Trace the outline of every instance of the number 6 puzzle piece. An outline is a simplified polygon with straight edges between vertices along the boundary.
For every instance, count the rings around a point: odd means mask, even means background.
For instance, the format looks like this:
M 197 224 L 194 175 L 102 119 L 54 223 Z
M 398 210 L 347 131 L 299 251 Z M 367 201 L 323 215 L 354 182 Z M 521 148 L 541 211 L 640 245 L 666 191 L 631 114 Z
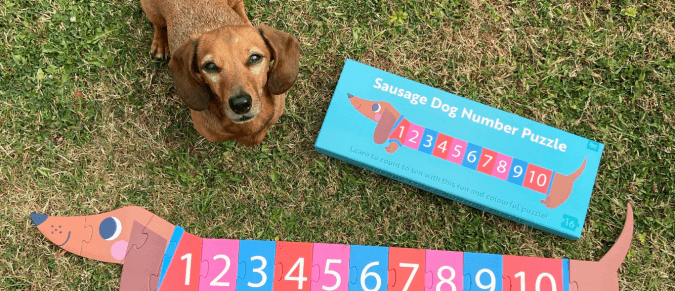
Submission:
M 312 274 L 314 278 L 319 278 L 311 283 L 311 291 L 348 291 L 349 265 L 350 245 L 327 244 L 315 243 L 313 246 L 313 265 L 318 266 L 318 274 Z
M 201 261 L 208 261 L 208 271 L 205 277 L 201 278 L 199 282 L 199 291 L 232 291 L 236 290 L 239 247 L 239 240 L 221 239 L 203 239 L 202 246 L 202 254 Z
M 237 291 L 273 291 L 274 282 L 276 242 L 272 241 L 241 240 L 239 252 L 239 267 L 237 285 Z
M 387 247 L 352 245 L 350 248 L 350 280 L 349 291 L 387 291 L 388 284 L 389 252 L 389 247 Z

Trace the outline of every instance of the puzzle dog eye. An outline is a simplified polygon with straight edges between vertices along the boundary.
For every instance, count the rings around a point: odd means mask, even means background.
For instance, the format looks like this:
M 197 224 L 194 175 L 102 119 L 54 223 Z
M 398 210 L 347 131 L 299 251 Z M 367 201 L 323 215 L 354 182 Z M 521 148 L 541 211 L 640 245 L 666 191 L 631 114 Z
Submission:
M 101 222 L 99 226 L 99 234 L 104 240 L 110 241 L 116 239 L 120 234 L 122 230 L 121 222 L 115 217 L 108 217 Z

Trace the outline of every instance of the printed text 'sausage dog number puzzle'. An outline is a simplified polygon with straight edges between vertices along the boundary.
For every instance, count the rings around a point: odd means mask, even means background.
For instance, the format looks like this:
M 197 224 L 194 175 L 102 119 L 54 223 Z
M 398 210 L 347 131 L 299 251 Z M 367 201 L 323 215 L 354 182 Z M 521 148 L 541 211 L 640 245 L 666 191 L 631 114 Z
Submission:
M 409 80 L 347 59 L 315 146 L 317 151 L 411 185 L 492 213 L 571 239 L 580 238 L 604 145 L 600 143 Z

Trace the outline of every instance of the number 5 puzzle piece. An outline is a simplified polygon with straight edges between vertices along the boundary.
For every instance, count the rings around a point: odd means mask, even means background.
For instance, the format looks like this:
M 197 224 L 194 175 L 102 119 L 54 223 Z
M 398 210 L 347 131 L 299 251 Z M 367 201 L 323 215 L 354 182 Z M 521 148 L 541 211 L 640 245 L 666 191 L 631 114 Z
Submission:
M 199 290 L 200 278 L 200 269 L 202 254 L 202 239 L 193 235 L 188 233 L 184 233 L 169 264 L 166 275 L 162 279 L 158 290 L 193 291 Z
M 203 239 L 202 246 L 202 253 L 201 260 L 208 262 L 208 271 L 205 277 L 201 278 L 199 282 L 199 291 L 232 291 L 236 290 L 239 247 L 239 240 L 221 239 Z
M 276 242 L 272 241 L 241 240 L 239 252 L 239 265 L 237 285 L 237 291 L 273 291 L 274 282 Z
M 311 291 L 348 291 L 349 264 L 350 245 L 327 244 L 315 243 L 313 246 L 313 265 L 319 267 L 313 270 L 312 278 L 318 278 L 311 283 Z M 319 271 L 314 275 L 314 270 Z
M 349 291 L 387 291 L 388 274 L 389 264 L 389 247 L 384 247 L 370 246 L 352 245 L 350 248 L 350 278 Z
M 394 291 L 406 291 L 425 290 L 425 250 L 419 249 L 397 248 L 389 248 L 389 269 L 392 270 L 392 276 L 389 277 L 389 290 Z
M 274 272 L 276 281 L 273 290 L 278 291 L 300 290 L 305 291 L 310 291 L 310 283 L 312 263 L 312 251 L 313 243 L 289 242 L 277 242 L 276 247 L 276 265 Z

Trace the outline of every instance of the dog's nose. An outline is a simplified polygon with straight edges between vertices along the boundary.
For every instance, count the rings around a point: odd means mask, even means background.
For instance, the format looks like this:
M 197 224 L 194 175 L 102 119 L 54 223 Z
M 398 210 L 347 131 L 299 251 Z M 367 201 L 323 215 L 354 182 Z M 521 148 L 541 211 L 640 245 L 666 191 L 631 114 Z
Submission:
M 245 93 L 240 93 L 239 95 L 231 97 L 228 102 L 231 109 L 237 114 L 242 114 L 246 113 L 250 111 L 252 105 L 252 101 L 251 96 L 247 93 L 243 92 Z
M 47 215 L 35 213 L 31 213 L 31 218 L 35 225 L 38 226 L 44 222 L 48 217 Z
M 347 95 L 349 99 L 350 98 L 355 97 L 353 95 L 348 93 Z

